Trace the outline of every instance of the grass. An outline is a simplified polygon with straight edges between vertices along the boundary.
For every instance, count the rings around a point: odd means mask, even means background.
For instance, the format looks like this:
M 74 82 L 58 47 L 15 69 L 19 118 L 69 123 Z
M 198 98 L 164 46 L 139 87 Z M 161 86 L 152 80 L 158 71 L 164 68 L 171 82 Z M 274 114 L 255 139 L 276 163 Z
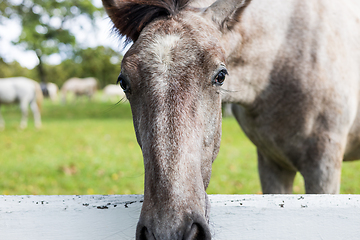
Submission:
M 31 113 L 28 129 L 19 130 L 20 114 L 17 106 L 2 106 L 2 113 L 6 123 L 6 129 L 0 133 L 0 179 L 0 194 L 9 194 L 13 195 L 32 194 L 44 195 L 61 194 L 142 194 L 144 172 L 141 151 L 136 141 L 132 121 L 130 108 L 128 104 L 115 105 L 110 103 L 80 101 L 75 104 L 61 105 L 45 101 L 43 108 L 43 128 L 39 130 L 34 129 Z M 221 147 L 219 155 L 213 165 L 212 177 L 208 190 L 209 194 L 251 194 L 262 193 L 257 172 L 255 148 L 242 132 L 234 119 L 226 117 L 223 121 L 223 134 Z M 341 193 L 360 193 L 360 161 L 343 164 L 343 172 Z M 294 187 L 294 193 L 304 193 L 302 176 L 297 176 Z
M 18 130 L 19 115 L 16 108 L 4 109 L 3 114 L 6 119 L 6 129 L 0 133 L 0 142 L 6 143 L 0 153 L 2 165 L 0 169 L 1 180 L 0 185 L 0 193 L 6 194 L 140 194 L 143 190 L 143 168 L 141 151 L 137 144 L 133 128 L 130 109 L 128 105 L 119 105 L 115 107 L 109 103 L 89 103 L 85 102 L 72 105 L 53 105 L 48 102 L 44 105 L 43 118 L 43 128 L 39 130 L 34 129 L 32 121 L 29 121 L 29 127 L 25 130 Z

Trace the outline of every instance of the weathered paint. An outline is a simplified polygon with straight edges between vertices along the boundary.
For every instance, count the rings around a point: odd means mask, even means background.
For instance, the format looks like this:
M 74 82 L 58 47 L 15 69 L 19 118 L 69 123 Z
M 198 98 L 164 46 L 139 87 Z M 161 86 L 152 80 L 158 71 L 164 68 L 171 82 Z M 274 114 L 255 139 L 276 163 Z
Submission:
M 210 195 L 211 206 L 210 226 L 214 239 L 236 240 L 241 239 L 285 239 L 359 239 L 360 233 L 360 195 Z M 135 231 L 141 208 L 143 196 L 139 195 L 113 195 L 111 196 L 0 196 L 0 239 L 5 240 L 29 239 L 44 240 L 70 239 L 119 240 L 134 239 Z

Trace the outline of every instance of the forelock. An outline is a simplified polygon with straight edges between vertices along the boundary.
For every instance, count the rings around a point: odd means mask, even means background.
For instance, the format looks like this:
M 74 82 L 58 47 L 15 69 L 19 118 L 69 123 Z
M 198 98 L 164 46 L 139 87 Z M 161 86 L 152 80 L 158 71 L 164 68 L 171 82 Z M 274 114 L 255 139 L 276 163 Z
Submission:
M 114 4 L 117 6 L 111 5 L 106 5 L 105 7 L 108 13 L 114 24 L 114 27 L 119 34 L 126 37 L 126 42 L 136 41 L 144 27 L 155 19 L 160 17 L 173 16 L 177 14 L 189 4 L 190 0 L 119 0 Z

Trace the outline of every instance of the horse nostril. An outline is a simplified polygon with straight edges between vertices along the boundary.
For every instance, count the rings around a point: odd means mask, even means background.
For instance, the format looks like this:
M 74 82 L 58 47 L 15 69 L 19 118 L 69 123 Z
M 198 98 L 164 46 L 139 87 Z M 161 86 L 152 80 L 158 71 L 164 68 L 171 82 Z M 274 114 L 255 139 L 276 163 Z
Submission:
M 211 236 L 210 229 L 205 219 L 202 218 L 202 216 L 196 217 L 191 216 L 186 218 L 181 224 L 173 224 L 169 221 L 163 221 L 158 223 L 157 225 L 152 222 L 139 221 L 136 231 L 136 240 L 211 240 Z
M 198 223 L 193 223 L 190 229 L 186 234 L 184 239 L 187 240 L 210 240 L 211 238 L 211 234 L 210 236 L 209 231 L 200 224 Z
M 146 227 L 144 226 L 139 232 L 137 238 L 135 239 L 140 240 L 155 240 L 155 239 L 151 233 L 150 235 L 150 233 Z

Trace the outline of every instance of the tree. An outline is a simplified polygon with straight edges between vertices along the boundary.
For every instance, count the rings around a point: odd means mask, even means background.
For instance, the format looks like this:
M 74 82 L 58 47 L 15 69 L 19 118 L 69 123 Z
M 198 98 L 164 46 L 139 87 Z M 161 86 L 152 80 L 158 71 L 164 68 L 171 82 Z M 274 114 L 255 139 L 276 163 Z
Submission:
M 60 86 L 68 79 L 74 77 L 84 78 L 89 77 L 94 77 L 98 80 L 100 89 L 101 88 L 108 84 L 116 84 L 117 77 L 120 72 L 120 67 L 119 63 L 121 60 L 122 56 L 111 48 L 102 46 L 99 46 L 95 48 L 80 49 L 74 53 L 74 56 L 70 59 L 64 60 L 61 64 L 54 66 L 47 66 L 48 71 L 49 75 L 49 81 L 53 82 Z
M 22 76 L 30 78 L 33 78 L 33 71 L 23 67 L 17 62 L 15 61 L 10 63 L 6 63 L 0 56 L 0 78 L 5 78 L 17 76 Z
M 103 10 L 98 8 L 92 4 L 91 0 L 79 0 L 75 1 L 59 0 L 23 0 L 19 3 L 12 0 L 3 0 L 0 4 L 0 15 L 12 19 L 18 19 L 22 27 L 22 32 L 18 40 L 14 44 L 22 46 L 27 50 L 33 50 L 38 58 L 39 62 L 37 69 L 41 81 L 46 82 L 46 75 L 44 67 L 44 58 L 52 54 L 61 52 L 64 59 L 72 57 L 77 49 L 76 40 L 70 30 L 73 20 L 81 16 L 84 16 L 91 21 Z
M 89 77 L 93 76 L 97 79 L 101 88 L 108 84 L 112 84 L 116 83 L 118 75 L 120 72 L 120 62 L 122 58 L 120 54 L 116 52 L 112 49 L 107 47 L 100 46 L 96 48 L 79 49 L 75 56 L 75 61 L 81 63 L 83 74 L 82 72 L 82 77 Z

